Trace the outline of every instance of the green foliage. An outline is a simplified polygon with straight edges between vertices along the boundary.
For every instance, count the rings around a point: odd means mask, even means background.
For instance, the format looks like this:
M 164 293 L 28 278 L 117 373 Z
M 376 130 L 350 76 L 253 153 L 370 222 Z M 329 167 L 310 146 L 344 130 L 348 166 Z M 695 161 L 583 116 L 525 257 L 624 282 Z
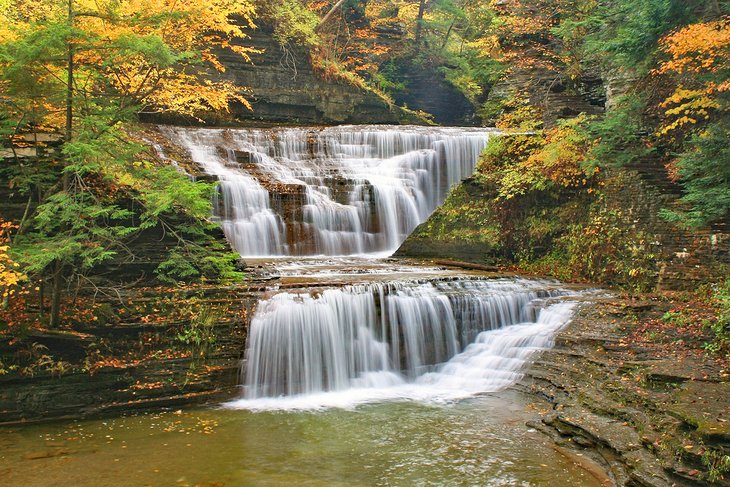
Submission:
M 421 231 L 428 234 L 433 239 L 443 241 L 453 241 L 484 245 L 495 249 L 500 247 L 500 229 L 498 223 L 494 217 L 492 208 L 489 201 L 482 199 L 476 199 L 472 197 L 463 185 L 458 185 L 451 190 L 445 202 L 428 221 L 425 227 Z
M 728 140 L 730 133 L 730 121 L 726 116 L 702 133 L 694 135 L 688 144 L 687 151 L 681 154 L 676 163 L 685 191 L 682 201 L 686 206 L 686 210 L 664 210 L 663 215 L 669 220 L 686 227 L 702 227 L 714 221 L 719 221 L 730 216 L 730 147 Z
M 190 320 L 175 336 L 176 340 L 190 350 L 194 361 L 205 360 L 214 348 L 216 341 L 215 325 L 219 318 L 208 306 L 198 304 L 193 302 L 190 306 Z
M 422 19 L 418 19 L 419 4 L 386 0 L 369 2 L 358 0 L 349 0 L 341 6 L 341 18 L 328 21 L 327 28 L 319 32 L 319 48 L 314 54 L 313 64 L 327 75 L 349 81 L 354 77 L 360 78 L 376 91 L 391 95 L 404 89 L 398 76 L 398 70 L 414 66 L 440 70 L 448 81 L 476 105 L 483 103 L 489 88 L 503 72 L 504 64 L 496 58 L 488 47 L 490 35 L 489 28 L 494 18 L 493 10 L 487 1 L 472 2 L 461 0 L 436 0 L 425 2 L 426 13 Z M 266 3 L 261 5 L 261 11 L 277 25 L 277 20 L 287 8 L 279 0 L 271 6 Z M 323 15 L 333 3 L 310 2 L 310 7 Z M 415 43 L 416 31 L 419 31 L 419 42 Z M 307 16 L 298 16 L 299 21 L 306 20 Z M 349 71 L 352 76 L 346 76 L 342 71 Z M 334 62 L 340 65 L 335 69 Z
M 498 189 L 500 199 L 508 199 L 534 191 L 547 191 L 583 187 L 590 184 L 597 171 L 586 164 L 587 154 L 592 151 L 593 142 L 585 128 L 588 118 L 582 115 L 571 119 L 560 121 L 557 126 L 546 130 L 535 129 L 541 123 L 536 113 L 518 106 L 513 112 L 503 115 L 499 123 L 519 132 L 504 135 L 491 140 L 486 149 L 479 167 L 480 177 L 494 183 Z
M 130 217 L 132 213 L 113 204 L 101 204 L 91 194 L 81 193 L 59 192 L 51 196 L 39 206 L 33 221 L 33 230 L 19 237 L 13 250 L 18 262 L 22 263 L 29 273 L 41 273 L 55 261 L 61 261 L 75 266 L 82 270 L 87 270 L 115 255 L 115 248 L 121 245 L 121 239 L 130 235 L 135 229 L 117 222 Z
M 621 0 L 599 4 L 591 16 L 583 21 L 583 26 L 587 26 L 590 32 L 585 38 L 585 56 L 588 61 L 598 62 L 608 69 L 628 70 L 640 74 L 646 74 L 654 61 L 659 39 L 673 29 L 690 21 L 694 8 L 703 2 L 699 0 Z
M 567 265 L 574 276 L 618 286 L 635 291 L 647 291 L 653 288 L 656 281 L 658 252 L 654 249 L 648 236 L 630 224 L 630 215 L 626 215 L 620 209 L 608 207 L 599 200 L 593 205 L 587 221 L 571 225 L 566 234 L 557 241 L 558 251 L 567 256 Z
M 705 326 L 712 333 L 712 339 L 704 344 L 704 348 L 708 351 L 717 354 L 723 354 L 730 359 L 730 279 L 728 279 L 718 285 L 712 296 L 711 300 L 717 309 L 716 318 L 705 322 Z
M 478 105 L 484 94 L 487 87 L 492 86 L 504 72 L 504 65 L 499 61 L 485 55 L 478 48 L 467 46 L 456 54 L 452 51 L 448 51 L 442 70 L 447 80 L 473 103 Z
M 298 0 L 277 0 L 273 2 L 257 2 L 257 13 L 274 26 L 274 38 L 280 45 L 285 46 L 291 44 L 312 47 L 316 46 L 321 42 L 316 30 L 319 23 L 319 17 Z
M 391 96 L 397 93 L 407 91 L 407 84 L 405 80 L 403 80 L 398 71 L 398 66 L 395 60 L 390 60 L 381 66 L 377 72 L 371 74 L 371 82 L 374 83 L 378 90 Z
M 428 59 L 439 64 L 447 80 L 477 106 L 484 101 L 484 96 L 488 90 L 500 77 L 504 72 L 505 64 L 490 52 L 489 40 L 490 28 L 495 15 L 485 2 L 469 2 L 450 0 L 433 1 L 428 19 L 424 24 L 423 33 L 424 43 L 418 55 L 423 59 Z
M 541 275 L 549 275 L 565 281 L 590 281 L 615 286 L 632 291 L 648 291 L 655 286 L 659 254 L 646 234 L 630 224 L 630 216 L 618 207 L 612 207 L 600 196 L 594 200 L 587 194 L 580 198 L 535 199 L 535 193 L 514 198 L 504 209 L 511 215 L 503 225 L 504 238 L 509 238 L 508 248 L 512 249 L 514 262 L 524 271 Z
M 212 235 L 215 225 L 208 221 L 213 184 L 195 182 L 173 167 L 158 165 L 146 160 L 143 146 L 124 141 L 125 133 L 115 126 L 98 135 L 89 130 L 81 130 L 76 138 L 62 147 L 68 162 L 64 170 L 70 181 L 69 188 L 50 195 L 36 210 L 24 233 L 17 238 L 13 247 L 13 254 L 29 273 L 41 274 L 55 262 L 60 261 L 84 272 L 122 253 L 130 252 L 125 242 L 142 230 L 159 227 L 178 241 L 169 257 L 160 264 L 157 274 L 164 283 L 220 277 L 224 279 L 241 277 L 235 270 L 236 259 Z
M 652 153 L 652 149 L 645 144 L 645 136 L 647 129 L 644 125 L 643 118 L 646 102 L 640 97 L 636 95 L 626 95 L 617 100 L 614 108 L 606 113 L 603 118 L 593 120 L 586 125 L 587 135 L 598 142 L 592 149 L 584 163 L 584 169 L 589 170 L 595 168 L 617 167 L 636 163 Z
M 18 360 L 18 364 L 11 365 L 6 369 L 5 373 L 18 370 L 21 375 L 32 377 L 41 372 L 45 372 L 53 376 L 59 377 L 64 374 L 72 371 L 72 364 L 61 360 L 56 360 L 49 352 L 48 348 L 44 345 L 35 342 L 20 349 L 17 354 Z M 1 366 L 0 368 L 0 375 L 3 374 Z
M 725 479 L 725 475 L 730 472 L 730 455 L 725 455 L 720 451 L 708 449 L 702 456 L 702 463 L 708 469 L 705 478 L 711 483 L 718 483 Z
M 205 245 L 197 245 L 188 241 L 188 245 L 180 246 L 169 253 L 166 259 L 156 269 L 155 274 L 160 281 L 173 284 L 198 280 L 212 280 L 235 281 L 240 280 L 243 275 L 236 267 L 240 257 L 237 253 L 226 250 L 226 246 L 223 242 L 207 241 Z
M 500 225 L 502 247 L 511 251 L 511 257 L 526 271 L 552 275 L 564 279 L 585 279 L 619 286 L 633 290 L 649 290 L 656 281 L 658 255 L 650 243 L 651 239 L 632 223 L 631 215 L 613 201 L 610 205 L 601 192 L 602 179 L 593 160 L 609 153 L 599 132 L 609 144 L 624 142 L 621 134 L 609 133 L 609 127 L 618 122 L 611 118 L 606 122 L 580 116 L 561 121 L 553 128 L 541 130 L 538 114 L 522 101 L 512 100 L 509 110 L 502 115 L 499 125 L 517 131 L 490 140 L 479 165 L 477 179 L 489 190 L 496 213 L 506 215 Z M 601 166 L 609 165 L 603 160 Z
M 681 312 L 675 311 L 667 311 L 662 317 L 662 321 L 665 323 L 674 325 L 677 327 L 683 327 L 689 324 L 691 320 L 688 316 Z
M 141 232 L 156 228 L 173 239 L 170 261 L 163 261 L 158 273 L 165 280 L 229 278 L 237 275 L 234 259 L 210 231 L 215 227 L 208 221 L 213 185 L 194 181 L 146 152 L 146 147 L 136 141 L 135 115 L 142 109 L 161 108 L 186 113 L 198 107 L 215 107 L 237 97 L 227 84 L 198 79 L 197 66 L 209 62 L 216 66 L 216 56 L 207 49 L 244 36 L 239 25 L 228 24 L 227 15 L 191 24 L 198 7 L 180 3 L 178 12 L 165 5 L 154 13 L 116 11 L 125 8 L 139 8 L 135 3 L 113 3 L 96 5 L 101 10 L 70 18 L 63 12 L 39 9 L 38 18 L 20 20 L 5 32 L 10 38 L 0 40 L 0 141 L 8 146 L 15 137 L 54 134 L 56 141 L 36 144 L 38 156 L 2 165 L 2 175 L 7 178 L 11 190 L 29 197 L 28 208 L 10 250 L 32 279 L 54 277 L 57 281 L 89 270 L 120 255 L 135 257 L 127 244 Z M 170 25 L 184 25 L 194 28 L 205 25 L 206 45 L 199 46 L 196 32 L 171 33 Z M 216 7 L 238 12 L 245 21 L 250 8 L 247 2 Z M 234 51 L 246 58 L 246 48 L 238 46 Z M 96 16 L 108 23 L 108 29 L 100 28 Z M 69 84 L 73 66 L 74 84 Z M 184 266 L 181 258 L 190 259 Z

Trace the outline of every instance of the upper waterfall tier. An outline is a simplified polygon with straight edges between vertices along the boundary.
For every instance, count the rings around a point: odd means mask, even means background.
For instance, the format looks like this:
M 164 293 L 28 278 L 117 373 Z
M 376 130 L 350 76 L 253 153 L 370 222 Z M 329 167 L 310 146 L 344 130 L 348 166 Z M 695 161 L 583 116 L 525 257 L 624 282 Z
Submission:
M 186 148 L 194 161 L 221 181 L 214 212 L 232 245 L 242 256 L 255 257 L 277 256 L 390 254 L 395 251 L 412 230 L 421 223 L 443 202 L 450 187 L 472 173 L 490 135 L 494 133 L 483 129 L 414 127 L 344 126 L 323 128 L 239 129 L 198 129 L 163 127 L 162 131 L 173 141 Z

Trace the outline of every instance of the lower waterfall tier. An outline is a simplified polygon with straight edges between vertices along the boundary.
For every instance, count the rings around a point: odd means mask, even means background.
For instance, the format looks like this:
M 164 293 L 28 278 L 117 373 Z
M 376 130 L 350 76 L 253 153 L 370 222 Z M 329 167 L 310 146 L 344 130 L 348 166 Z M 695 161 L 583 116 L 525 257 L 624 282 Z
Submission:
M 245 398 L 230 406 L 251 408 L 328 406 L 399 397 L 453 398 L 502 389 L 517 380 L 524 364 L 535 352 L 551 346 L 552 337 L 570 318 L 574 304 L 553 299 L 567 294 L 546 282 L 502 279 L 492 280 L 457 280 L 361 284 L 324 290 L 319 294 L 283 292 L 261 302 L 252 321 L 244 366 Z

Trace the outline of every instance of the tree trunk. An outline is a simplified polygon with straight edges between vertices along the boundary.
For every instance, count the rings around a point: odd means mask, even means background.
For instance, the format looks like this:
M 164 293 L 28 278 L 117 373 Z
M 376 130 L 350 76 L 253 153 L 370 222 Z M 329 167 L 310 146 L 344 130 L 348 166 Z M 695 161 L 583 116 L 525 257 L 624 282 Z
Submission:
M 345 1 L 346 0 L 340 0 L 335 3 L 335 4 L 322 19 L 315 29 L 315 31 L 317 31 L 326 24 L 339 7 L 340 8 Z
M 66 118 L 64 140 L 66 144 L 72 140 L 73 130 L 73 110 L 74 78 L 74 47 L 70 39 L 67 45 L 67 69 L 66 92 Z M 60 323 L 60 310 L 64 264 L 62 260 L 56 258 L 52 288 L 52 297 L 50 317 L 50 326 L 53 328 L 58 327 Z M 68 21 L 69 27 L 73 27 L 74 13 L 73 0 L 68 0 Z M 64 163 L 62 179 L 63 183 L 63 191 L 68 193 L 70 186 L 69 176 L 65 170 L 65 164 Z
M 63 269 L 63 264 L 60 260 L 56 260 L 53 278 L 52 293 L 50 317 L 50 322 L 49 326 L 52 328 L 57 328 L 60 324 L 60 308 L 62 291 Z
M 45 279 L 41 276 L 38 288 L 39 308 L 39 319 L 42 320 L 44 319 L 45 313 L 44 292 L 45 290 Z
M 420 0 L 419 9 L 415 29 L 415 41 L 416 47 L 417 49 L 420 45 L 422 31 L 423 21 L 426 5 L 426 0 Z
M 72 138 L 73 120 L 73 105 L 74 61 L 74 47 L 70 39 L 67 46 L 67 74 L 66 97 L 66 113 L 65 136 L 65 142 L 70 142 Z M 73 0 L 68 0 L 68 22 L 70 27 L 73 27 L 74 10 L 73 9 Z M 64 185 L 68 185 L 67 176 L 64 172 Z
M 441 48 L 442 50 L 446 48 L 448 42 L 452 31 L 454 26 L 455 26 L 457 20 L 456 16 L 452 21 L 445 35 Z

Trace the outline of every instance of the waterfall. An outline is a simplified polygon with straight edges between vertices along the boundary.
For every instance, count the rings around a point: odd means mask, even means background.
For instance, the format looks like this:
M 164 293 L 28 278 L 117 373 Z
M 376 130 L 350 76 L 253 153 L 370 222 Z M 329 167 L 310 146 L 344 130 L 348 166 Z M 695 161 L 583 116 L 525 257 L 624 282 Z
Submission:
M 273 275 L 307 284 L 306 288 L 277 292 L 260 301 L 251 322 L 242 369 L 244 397 L 228 406 L 255 409 L 348 406 L 368 401 L 400 398 L 448 400 L 501 389 L 517 381 L 525 364 L 538 351 L 550 346 L 554 333 L 569 320 L 573 304 L 551 299 L 566 294 L 550 283 L 517 279 L 454 278 L 441 269 L 403 269 L 389 262 L 356 268 L 358 259 L 343 256 L 390 255 L 444 200 L 451 186 L 471 174 L 492 132 L 484 129 L 356 126 L 352 127 L 254 129 L 201 129 L 161 127 L 162 132 L 189 152 L 191 158 L 220 183 L 213 210 L 232 246 L 244 257 L 337 256 L 315 265 L 277 259 Z M 348 284 L 327 288 L 332 275 Z M 372 273 L 366 280 L 349 277 L 359 271 Z
M 358 126 L 351 127 L 255 129 L 200 129 L 160 127 L 169 139 L 184 147 L 196 163 L 220 181 L 219 194 L 215 203 L 215 215 L 232 245 L 242 256 L 253 257 L 278 256 L 392 254 L 417 225 L 421 223 L 443 202 L 450 187 L 472 173 L 491 133 L 486 129 Z
M 567 294 L 539 280 L 468 280 L 381 282 L 326 289 L 316 294 L 282 292 L 260 302 L 251 323 L 244 367 L 244 399 L 230 405 L 236 407 L 257 408 L 340 405 L 370 400 L 403 397 L 457 397 L 504 388 L 519 378 L 520 370 L 535 352 L 550 346 L 555 332 L 569 320 L 573 304 L 562 302 L 546 304 L 546 299 Z

